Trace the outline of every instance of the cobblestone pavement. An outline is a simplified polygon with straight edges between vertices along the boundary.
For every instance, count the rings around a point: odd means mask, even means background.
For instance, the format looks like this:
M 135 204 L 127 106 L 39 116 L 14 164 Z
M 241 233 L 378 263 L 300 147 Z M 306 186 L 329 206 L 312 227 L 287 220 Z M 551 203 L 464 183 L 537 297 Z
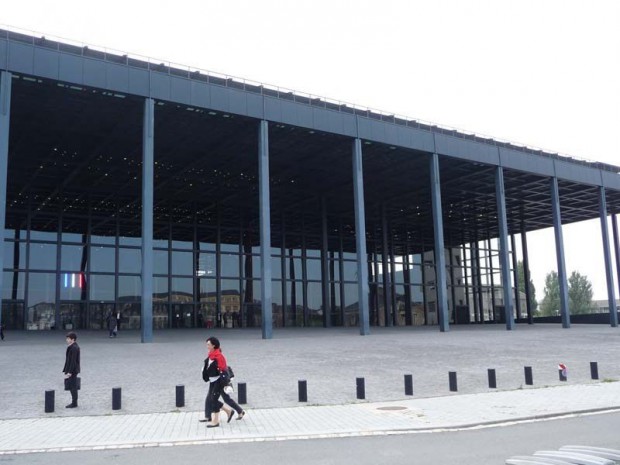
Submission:
M 82 388 L 79 409 L 64 410 L 70 396 L 62 390 L 62 367 L 65 347 L 63 333 L 7 332 L 7 338 L 0 346 L 0 393 L 0 453 L 82 447 L 143 447 L 151 444 L 309 437 L 325 435 L 386 434 L 392 431 L 429 430 L 620 407 L 620 383 L 610 382 L 620 378 L 620 363 L 617 358 L 620 330 L 602 325 L 574 325 L 569 330 L 553 325 L 519 325 L 513 332 L 494 326 L 453 327 L 449 333 L 441 333 L 435 328 L 372 328 L 371 336 L 360 337 L 355 329 L 277 329 L 272 340 L 263 341 L 258 330 L 177 330 L 156 332 L 152 344 L 141 344 L 139 332 L 121 332 L 117 339 L 109 339 L 104 332 L 80 332 L 78 340 L 82 349 Z M 247 383 L 249 416 L 212 431 L 197 421 L 204 404 L 206 386 L 200 376 L 207 335 L 219 336 L 224 352 L 237 375 L 236 381 Z M 119 386 L 123 388 L 123 410 L 111 411 L 111 388 Z M 44 414 L 44 390 L 56 390 L 56 412 Z M 186 407 L 178 409 L 174 405 L 175 384 L 186 385 Z M 297 402 L 297 382 L 300 378 L 308 381 L 308 404 Z M 356 400 L 355 377 L 366 378 L 366 402 Z M 403 373 L 414 375 L 414 398 L 404 395 Z M 458 371 L 458 394 L 448 392 L 448 371 Z M 533 367 L 534 387 L 524 386 L 523 366 Z M 496 369 L 498 390 L 488 389 L 487 368 Z M 558 362 L 568 365 L 568 382 L 558 381 Z M 590 361 L 598 361 L 600 381 L 590 380 Z

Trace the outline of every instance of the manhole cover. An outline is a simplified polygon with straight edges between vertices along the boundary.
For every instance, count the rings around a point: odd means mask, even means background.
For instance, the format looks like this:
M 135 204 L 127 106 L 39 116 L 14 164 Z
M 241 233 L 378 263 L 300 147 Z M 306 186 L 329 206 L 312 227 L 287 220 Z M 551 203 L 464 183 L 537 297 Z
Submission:
M 378 407 L 377 410 L 389 411 L 406 410 L 407 410 L 407 407 L 399 406 L 387 406 L 383 407 Z

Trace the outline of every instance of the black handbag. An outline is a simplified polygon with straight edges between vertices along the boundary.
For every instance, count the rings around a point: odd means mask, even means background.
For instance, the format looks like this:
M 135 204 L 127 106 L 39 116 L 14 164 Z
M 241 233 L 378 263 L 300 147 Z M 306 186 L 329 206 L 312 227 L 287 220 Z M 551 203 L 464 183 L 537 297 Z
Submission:
M 66 391 L 70 391 L 71 389 L 71 384 L 72 378 L 65 378 L 64 381 L 64 390 Z M 81 390 L 81 378 L 76 376 L 75 381 L 75 382 L 77 390 Z

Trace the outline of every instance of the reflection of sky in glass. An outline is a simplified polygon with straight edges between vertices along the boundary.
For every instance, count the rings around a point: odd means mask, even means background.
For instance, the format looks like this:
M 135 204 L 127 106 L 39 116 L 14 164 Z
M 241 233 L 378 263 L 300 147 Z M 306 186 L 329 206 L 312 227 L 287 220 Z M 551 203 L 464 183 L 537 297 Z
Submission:
M 29 276 L 28 305 L 32 307 L 40 303 L 49 302 L 55 302 L 56 294 L 56 285 L 55 287 L 56 277 L 54 273 L 30 273 Z
M 7 300 L 12 299 L 14 272 L 3 272 L 3 281 L 2 298 Z M 17 288 L 16 299 L 23 300 L 25 295 L 25 272 L 17 273 Z
M 239 255 L 226 254 L 222 253 L 221 256 L 221 276 L 232 277 L 239 277 Z

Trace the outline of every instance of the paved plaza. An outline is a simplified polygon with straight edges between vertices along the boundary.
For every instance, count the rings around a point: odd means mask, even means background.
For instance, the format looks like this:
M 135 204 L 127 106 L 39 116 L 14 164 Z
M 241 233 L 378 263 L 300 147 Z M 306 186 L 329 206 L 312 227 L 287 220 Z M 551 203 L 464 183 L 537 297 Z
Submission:
M 80 449 L 198 443 L 217 441 L 242 441 L 430 431 L 620 408 L 620 363 L 617 356 L 620 330 L 604 325 L 574 325 L 569 329 L 541 324 L 532 326 L 520 325 L 512 332 L 499 325 L 454 327 L 446 334 L 434 328 L 372 328 L 371 336 L 360 337 L 355 329 L 282 329 L 275 331 L 273 340 L 263 341 L 258 330 L 176 330 L 156 332 L 153 343 L 141 345 L 139 332 L 121 332 L 116 340 L 108 338 L 106 332 L 78 332 L 78 342 L 82 349 L 82 386 L 79 409 L 64 409 L 70 395 L 62 390 L 62 369 L 65 347 L 63 332 L 8 332 L 6 340 L 0 344 L 0 362 L 3 373 L 0 383 L 0 454 L 42 450 Z M 198 420 L 204 407 L 205 386 L 200 374 L 206 351 L 204 341 L 210 334 L 220 338 L 224 354 L 237 375 L 234 381 L 247 383 L 247 418 L 209 431 Z M 56 390 L 55 413 L 44 413 L 44 391 Z M 297 402 L 297 380 L 308 381 L 308 403 Z M 122 410 L 112 411 L 111 388 L 122 387 Z M 175 385 L 185 385 L 186 407 L 175 407 Z M 356 377 L 366 378 L 366 400 L 356 400 Z M 413 374 L 414 396 L 404 395 L 403 374 Z M 448 391 L 448 371 L 458 372 L 458 393 Z M 498 389 L 488 388 L 487 368 L 496 369 Z M 525 386 L 523 366 L 532 366 L 534 386 Z M 558 363 L 568 365 L 568 382 L 559 382 Z M 599 380 L 591 380 L 590 365 L 592 361 L 598 362 Z

